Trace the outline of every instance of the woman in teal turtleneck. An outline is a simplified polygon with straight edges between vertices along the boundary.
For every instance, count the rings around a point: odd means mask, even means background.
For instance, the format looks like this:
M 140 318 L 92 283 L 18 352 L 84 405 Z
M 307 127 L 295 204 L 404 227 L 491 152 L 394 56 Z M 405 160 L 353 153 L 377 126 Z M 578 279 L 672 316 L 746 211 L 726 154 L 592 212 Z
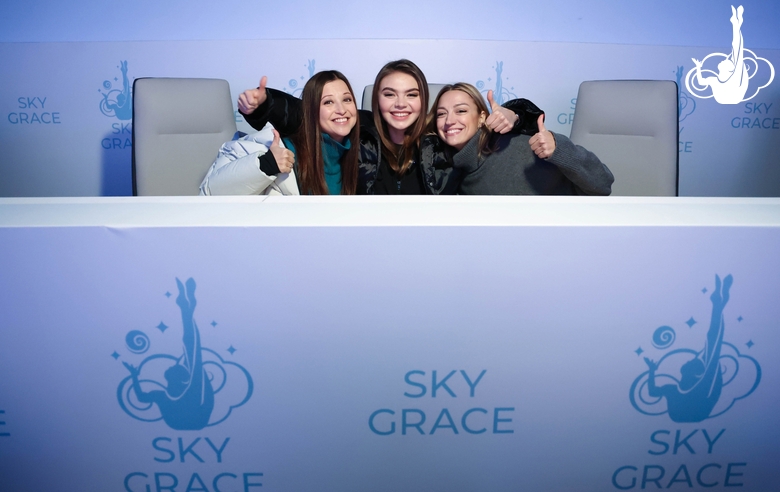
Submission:
M 305 85 L 302 93 L 303 121 L 297 132 L 284 140 L 286 145 L 295 153 L 294 169 L 301 195 L 325 195 L 353 195 L 356 191 L 358 176 L 359 130 L 359 117 L 352 88 L 344 75 L 337 71 L 323 71 L 314 75 Z
M 304 86 L 301 100 L 295 99 L 295 114 L 298 122 L 292 131 L 288 127 L 275 129 L 268 124 L 267 114 L 255 115 L 254 123 L 262 131 L 223 144 L 214 163 L 201 184 L 200 191 L 202 195 L 262 194 L 305 195 L 355 195 L 358 184 L 358 155 L 360 151 L 359 116 L 353 92 L 345 76 L 338 71 L 323 71 L 314 75 Z M 246 97 L 253 98 L 253 110 L 266 99 L 265 76 L 258 89 L 246 91 L 239 100 L 239 107 L 246 103 Z M 279 110 L 286 113 L 289 108 L 281 100 Z M 287 150 L 280 143 L 280 132 L 283 138 Z

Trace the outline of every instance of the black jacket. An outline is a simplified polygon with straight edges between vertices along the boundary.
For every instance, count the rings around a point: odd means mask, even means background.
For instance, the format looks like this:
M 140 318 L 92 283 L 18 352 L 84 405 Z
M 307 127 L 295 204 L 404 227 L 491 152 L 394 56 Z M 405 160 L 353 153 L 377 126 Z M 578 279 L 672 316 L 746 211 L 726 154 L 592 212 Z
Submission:
M 269 121 L 282 137 L 288 137 L 295 133 L 302 123 L 301 99 L 276 89 L 266 88 L 267 96 L 266 101 L 250 114 L 241 113 L 245 119 L 254 129 L 261 130 Z M 381 142 L 373 122 L 372 112 L 359 110 L 360 130 L 360 147 L 357 194 L 373 194 L 373 188 L 381 159 Z
M 418 167 L 427 194 L 444 195 L 456 194 L 461 181 L 461 173 L 453 167 L 451 155 L 452 149 L 435 135 L 426 135 L 421 138 Z M 290 94 L 275 89 L 267 88 L 267 100 L 249 115 L 241 113 L 249 124 L 260 131 L 269 121 L 283 138 L 289 136 L 297 131 L 302 122 L 301 100 Z M 380 165 L 388 165 L 382 162 L 381 141 L 370 111 L 359 110 L 360 128 L 360 149 L 357 194 L 374 194 L 376 181 Z M 525 99 L 515 99 L 503 105 L 520 116 L 512 132 L 532 135 L 538 132 L 537 119 L 543 112 L 531 102 Z

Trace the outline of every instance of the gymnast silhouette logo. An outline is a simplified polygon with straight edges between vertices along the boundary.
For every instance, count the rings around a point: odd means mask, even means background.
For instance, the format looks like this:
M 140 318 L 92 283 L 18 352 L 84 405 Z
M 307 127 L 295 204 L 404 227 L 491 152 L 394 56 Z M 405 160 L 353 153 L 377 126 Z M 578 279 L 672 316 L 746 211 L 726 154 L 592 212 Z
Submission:
M 156 354 L 147 357 L 137 367 L 127 362 L 122 363 L 131 374 L 120 382 L 117 392 L 120 407 L 133 418 L 147 422 L 162 420 L 171 428 L 177 430 L 197 430 L 216 425 L 227 419 L 233 409 L 244 405 L 251 397 L 253 390 L 252 378 L 242 366 L 225 360 L 214 351 L 201 346 L 200 333 L 193 317 L 196 304 L 195 293 L 196 282 L 191 278 L 186 281 L 186 286 L 176 278 L 179 293 L 176 302 L 181 311 L 183 330 L 183 355 Z M 149 337 L 140 331 L 134 330 L 127 334 L 126 342 L 129 350 L 137 354 L 145 353 L 150 347 Z M 163 334 L 170 328 L 162 323 L 158 327 Z M 231 346 L 230 353 L 235 351 Z
M 682 91 L 682 80 L 684 76 L 684 66 L 677 66 L 676 75 L 678 94 L 678 121 L 681 125 L 689 115 L 690 116 L 696 109 L 696 100 L 687 93 Z M 681 133 L 684 127 L 680 126 L 678 131 Z
M 127 74 L 128 70 L 127 61 L 121 61 L 119 67 L 122 74 L 122 80 L 121 89 L 117 88 L 113 85 L 119 83 L 118 79 L 114 77 L 114 82 L 107 80 L 103 81 L 102 88 L 98 91 L 102 96 L 100 103 L 100 110 L 106 117 L 115 117 L 120 120 L 126 121 L 132 119 L 132 97 L 130 81 Z
M 649 369 L 635 379 L 630 390 L 630 402 L 636 410 L 647 415 L 661 415 L 668 412 L 672 421 L 680 423 L 689 422 L 698 422 L 721 415 L 730 409 L 736 401 L 746 398 L 756 390 L 761 378 L 761 368 L 757 361 L 749 356 L 741 354 L 735 346 L 724 341 L 725 325 L 723 311 L 728 302 L 733 279 L 730 274 L 722 280 L 716 274 L 714 291 L 710 297 L 712 308 L 711 320 L 702 351 L 679 349 L 668 352 L 657 363 L 647 357 L 643 358 Z M 652 344 L 657 348 L 664 349 L 671 347 L 675 339 L 674 329 L 664 325 L 655 331 Z M 689 327 L 695 323 L 691 317 Z
M 504 84 L 503 71 L 503 61 L 497 61 L 495 66 L 493 67 L 496 72 L 495 88 L 493 90 L 494 101 L 500 105 L 512 99 L 516 99 L 518 97 L 510 90 L 514 90 L 514 86 L 509 89 L 508 90 Z M 485 81 L 478 80 L 475 85 L 481 93 L 487 93 L 491 88 L 486 85 Z M 488 77 L 487 81 L 491 82 L 492 78 Z
M 730 19 L 732 26 L 732 50 L 730 54 L 718 53 L 711 53 L 702 60 L 692 59 L 695 66 L 688 73 L 684 82 L 689 93 L 696 97 L 704 99 L 712 97 L 720 104 L 738 104 L 751 99 L 772 82 L 775 74 L 773 65 L 766 59 L 758 56 L 752 51 L 744 47 L 744 41 L 741 29 L 743 22 L 744 7 L 740 6 L 736 9 L 732 6 L 732 15 Z M 762 80 L 750 81 L 760 73 L 764 74 Z M 705 64 L 712 67 L 717 63 L 717 71 L 712 68 L 705 68 Z
M 303 83 L 299 87 L 299 82 L 295 78 L 291 78 L 288 82 L 288 84 L 282 89 L 286 92 L 299 97 L 302 92 L 303 88 Z M 305 75 L 300 76 L 300 80 L 304 83 L 315 74 L 315 67 L 316 59 L 309 59 L 304 67 L 306 67 L 308 71 L 308 77 L 304 76 Z

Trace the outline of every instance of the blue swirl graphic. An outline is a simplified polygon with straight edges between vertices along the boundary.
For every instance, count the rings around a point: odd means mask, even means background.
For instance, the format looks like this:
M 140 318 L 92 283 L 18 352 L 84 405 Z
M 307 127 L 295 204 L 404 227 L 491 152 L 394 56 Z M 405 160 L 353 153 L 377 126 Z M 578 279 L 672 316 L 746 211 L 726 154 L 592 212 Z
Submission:
M 727 342 L 723 342 L 723 346 L 728 352 L 721 355 L 718 361 L 723 379 L 724 392 L 718 405 L 707 418 L 714 418 L 727 412 L 737 401 L 748 397 L 757 389 L 762 377 L 762 371 L 758 362 L 752 357 L 740 353 L 737 347 Z M 667 413 L 667 406 L 663 403 L 664 397 L 650 397 L 648 390 L 648 374 L 646 370 L 635 379 L 630 389 L 629 397 L 631 405 L 642 414 L 653 416 Z M 692 357 L 699 357 L 702 353 L 691 349 L 678 349 L 666 353 L 658 362 L 659 367 L 668 359 L 682 358 L 674 367 L 681 366 L 679 362 L 688 360 Z M 660 386 L 667 384 L 679 384 L 679 379 L 671 374 L 656 374 L 656 384 Z M 749 370 L 739 378 L 747 380 L 740 384 L 735 383 L 738 374 L 743 374 L 742 368 Z M 730 390 L 730 384 L 734 384 L 734 391 Z
M 105 80 L 103 83 L 103 87 L 106 89 L 110 89 L 112 86 L 111 82 L 109 80 Z
M 297 81 L 294 79 L 290 79 L 288 83 L 289 86 L 293 88 L 297 87 Z
M 630 401 L 633 407 L 642 414 L 649 415 L 661 415 L 667 412 L 666 405 L 661 405 L 653 411 L 650 407 L 663 403 L 663 397 L 654 397 L 649 395 L 648 384 L 648 379 L 649 371 L 645 371 L 636 378 L 632 384 L 629 395 Z M 697 357 L 700 353 L 694 350 L 683 348 L 666 353 L 658 362 L 659 367 L 663 364 L 666 359 L 673 359 L 682 355 L 687 360 L 692 357 Z M 679 379 L 672 375 L 668 374 L 658 374 L 656 377 L 657 384 L 679 384 Z
M 660 349 L 665 349 L 670 347 L 674 342 L 676 338 L 675 331 L 671 327 L 667 326 L 662 326 L 656 329 L 652 337 L 652 343 L 655 348 Z
M 204 359 L 203 367 L 207 370 L 207 375 L 213 386 L 219 409 L 211 415 L 207 427 L 218 425 L 229 417 L 234 409 L 242 406 L 250 400 L 254 390 L 253 381 L 248 371 L 240 365 L 223 359 L 216 351 L 203 347 L 202 352 Z M 124 412 L 135 419 L 145 422 L 153 422 L 163 420 L 162 412 L 152 403 L 142 402 L 138 399 L 133 386 L 132 376 L 128 376 L 120 382 L 117 392 L 118 403 Z M 172 365 L 180 364 L 182 359 L 166 354 L 157 354 L 146 357 L 138 367 L 140 374 L 149 371 L 149 376 L 139 377 L 139 384 L 148 391 L 166 391 L 166 385 L 162 383 L 164 371 Z
M 129 332 L 126 336 L 126 344 L 129 350 L 133 353 L 138 354 L 142 354 L 148 351 L 150 347 L 150 340 L 146 334 L 138 330 L 134 330 Z

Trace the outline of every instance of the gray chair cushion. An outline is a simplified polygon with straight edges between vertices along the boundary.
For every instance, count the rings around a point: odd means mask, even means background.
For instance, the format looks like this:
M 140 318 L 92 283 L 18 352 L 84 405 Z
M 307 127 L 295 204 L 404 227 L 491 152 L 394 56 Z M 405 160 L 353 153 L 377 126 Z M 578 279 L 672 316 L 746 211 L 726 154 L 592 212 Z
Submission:
M 573 142 L 595 153 L 609 168 L 615 177 L 611 195 L 636 196 L 676 196 L 678 192 L 678 104 L 677 84 L 672 81 L 630 80 L 614 80 L 610 81 L 586 81 L 580 85 L 570 137 Z
M 164 196 L 197 195 L 202 180 L 216 156 L 221 144 L 232 139 L 236 131 L 236 125 L 229 85 L 226 80 L 213 79 L 161 78 L 141 78 L 134 81 L 133 88 L 133 188 L 135 195 L 160 195 Z

